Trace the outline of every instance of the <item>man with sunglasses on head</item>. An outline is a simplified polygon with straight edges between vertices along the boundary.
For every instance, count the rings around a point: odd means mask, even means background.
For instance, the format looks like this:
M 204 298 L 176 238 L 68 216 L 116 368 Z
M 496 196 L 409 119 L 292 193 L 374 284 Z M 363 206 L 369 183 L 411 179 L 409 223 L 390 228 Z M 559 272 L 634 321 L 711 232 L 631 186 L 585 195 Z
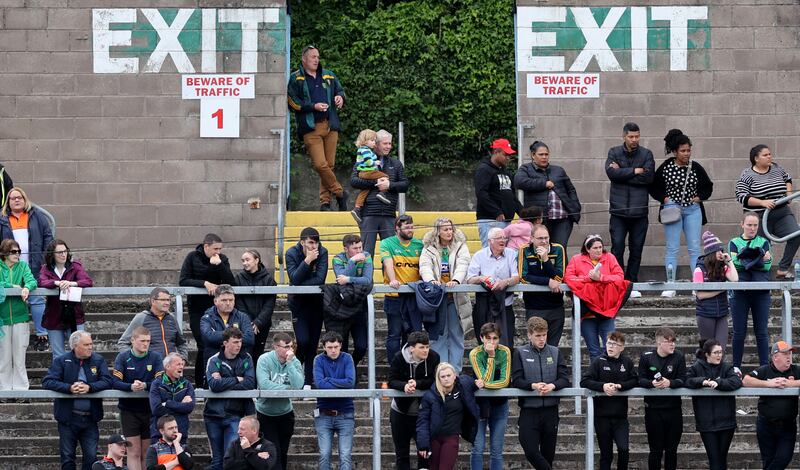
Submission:
M 645 396 L 645 426 L 649 448 L 648 466 L 649 470 L 660 470 L 663 455 L 665 470 L 675 470 L 677 466 L 677 450 L 682 436 L 683 422 L 681 396 Z M 639 387 L 651 389 L 674 389 L 683 387 L 686 377 L 686 365 L 684 355 L 675 349 L 676 335 L 672 329 L 664 327 L 657 330 L 655 334 L 656 348 L 642 353 L 639 362 L 638 371 Z
M 501 337 L 502 344 L 510 348 L 513 347 L 515 334 L 515 318 L 513 308 L 513 293 L 505 292 L 507 288 L 518 284 L 520 280 L 517 263 L 517 250 L 507 247 L 507 238 L 501 228 L 493 227 L 488 230 L 488 246 L 477 251 L 470 261 L 467 276 L 467 283 L 482 285 L 488 292 L 477 292 L 475 306 L 473 310 L 473 324 L 475 331 L 479 331 L 484 324 L 490 322 L 496 323 L 502 332 Z
M 321 211 L 331 211 L 331 198 L 336 198 L 339 211 L 347 211 L 348 192 L 344 191 L 334 172 L 338 136 L 341 126 L 337 111 L 343 107 L 345 96 L 344 90 L 335 73 L 321 66 L 319 49 L 310 45 L 303 48 L 300 67 L 291 74 L 287 87 L 289 109 L 295 113 L 298 137 L 303 143 L 311 159 L 313 167 L 320 177 L 319 198 Z

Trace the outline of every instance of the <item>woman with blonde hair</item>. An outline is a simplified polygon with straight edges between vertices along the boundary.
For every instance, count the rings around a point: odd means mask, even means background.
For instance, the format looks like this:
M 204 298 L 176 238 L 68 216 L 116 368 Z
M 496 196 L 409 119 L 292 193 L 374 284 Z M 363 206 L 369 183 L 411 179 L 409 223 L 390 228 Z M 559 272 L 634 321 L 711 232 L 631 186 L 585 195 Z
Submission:
M 474 444 L 477 433 L 477 425 L 480 415 L 474 394 L 478 386 L 472 377 L 465 375 L 459 376 L 452 364 L 442 362 L 436 367 L 435 386 L 427 391 L 422 398 L 417 419 L 417 444 L 419 456 L 429 460 L 429 470 L 451 470 L 455 468 L 458 457 L 459 435 Z
M 434 223 L 434 228 L 423 237 L 423 249 L 419 259 L 419 270 L 422 280 L 449 288 L 457 286 L 465 282 L 471 258 L 464 233 L 448 218 L 437 218 Z M 467 293 L 452 293 L 447 296 L 437 314 L 436 329 L 439 336 L 432 344 L 432 349 L 438 353 L 442 361 L 451 363 L 459 373 L 462 367 L 464 351 L 464 334 L 471 326 L 472 305 Z
M 19 244 L 21 251 L 19 259 L 28 264 L 33 275 L 37 277 L 44 261 L 44 255 L 47 247 L 54 238 L 48 219 L 39 208 L 33 205 L 25 191 L 18 187 L 13 187 L 8 193 L 0 217 L 0 240 L 13 239 Z M 45 298 L 41 296 L 32 296 L 27 300 L 34 323 L 36 338 L 33 348 L 38 351 L 45 351 L 49 348 L 48 332 L 42 325 L 45 308 Z

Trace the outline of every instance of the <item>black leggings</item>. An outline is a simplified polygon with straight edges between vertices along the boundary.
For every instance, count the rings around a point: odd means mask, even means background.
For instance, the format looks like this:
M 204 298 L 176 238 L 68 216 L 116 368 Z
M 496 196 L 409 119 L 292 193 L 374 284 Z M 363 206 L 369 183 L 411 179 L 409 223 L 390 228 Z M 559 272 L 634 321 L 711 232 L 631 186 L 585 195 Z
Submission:
M 710 432 L 700 432 L 701 438 L 704 444 L 708 458 L 710 470 L 727 470 L 727 460 L 728 452 L 734 436 L 735 429 L 727 429 L 725 430 Z

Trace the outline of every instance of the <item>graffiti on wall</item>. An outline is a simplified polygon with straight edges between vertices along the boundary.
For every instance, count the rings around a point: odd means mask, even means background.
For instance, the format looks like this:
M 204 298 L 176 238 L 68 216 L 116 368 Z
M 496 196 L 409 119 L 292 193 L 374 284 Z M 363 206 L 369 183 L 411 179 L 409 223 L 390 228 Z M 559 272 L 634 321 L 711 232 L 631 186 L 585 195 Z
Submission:
M 228 72 L 253 73 L 258 72 L 258 60 L 260 53 L 285 54 L 285 12 L 280 8 L 202 9 L 107 8 L 92 10 L 93 49 L 93 68 L 95 73 L 158 73 L 168 59 L 172 61 L 178 73 L 205 73 Z
M 695 68 L 709 67 L 710 29 L 707 6 L 561 7 L 557 6 L 535 7 L 519 6 L 517 18 L 518 71 L 533 72 L 637 71 L 660 70 L 680 71 L 688 69 L 690 53 L 700 56 L 693 63 Z

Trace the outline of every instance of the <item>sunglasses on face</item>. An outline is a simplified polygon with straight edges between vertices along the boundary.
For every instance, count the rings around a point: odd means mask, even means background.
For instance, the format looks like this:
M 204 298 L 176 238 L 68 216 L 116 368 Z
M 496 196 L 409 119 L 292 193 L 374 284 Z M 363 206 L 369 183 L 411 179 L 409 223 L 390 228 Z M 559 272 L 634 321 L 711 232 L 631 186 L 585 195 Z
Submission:
M 8 253 L 8 254 L 13 255 L 17 255 L 21 254 L 21 250 L 10 250 Z

